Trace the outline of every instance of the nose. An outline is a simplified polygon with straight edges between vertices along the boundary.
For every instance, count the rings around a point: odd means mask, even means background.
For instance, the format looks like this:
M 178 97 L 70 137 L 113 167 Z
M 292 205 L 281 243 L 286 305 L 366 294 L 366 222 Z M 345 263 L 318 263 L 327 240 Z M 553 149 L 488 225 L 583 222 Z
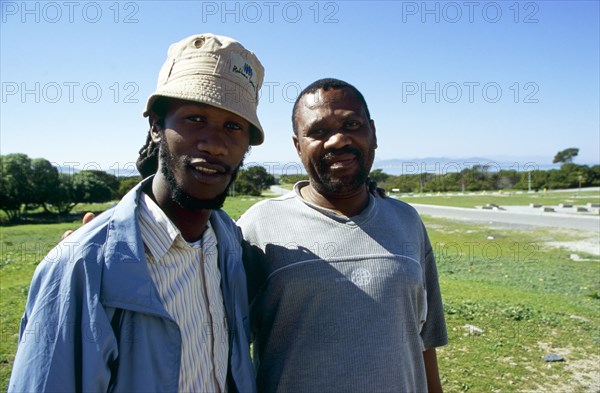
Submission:
M 349 145 L 352 143 L 351 139 L 345 132 L 341 130 L 336 131 L 332 132 L 328 139 L 325 141 L 324 148 L 327 149 L 338 149 Z
M 207 153 L 214 156 L 222 156 L 226 155 L 228 151 L 228 147 L 225 138 L 225 132 L 217 127 L 211 126 L 203 129 L 199 134 L 197 141 L 197 148 L 199 151 Z

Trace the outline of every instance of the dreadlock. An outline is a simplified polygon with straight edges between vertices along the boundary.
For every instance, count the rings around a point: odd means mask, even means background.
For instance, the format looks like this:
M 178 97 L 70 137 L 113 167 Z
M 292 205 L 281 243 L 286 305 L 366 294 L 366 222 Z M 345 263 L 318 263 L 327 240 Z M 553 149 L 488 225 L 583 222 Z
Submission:
M 143 179 L 156 173 L 158 169 L 158 156 L 159 148 L 158 144 L 153 141 L 151 136 L 151 132 L 149 129 L 147 136 L 146 141 L 144 145 L 139 151 L 139 156 L 136 162 L 136 166 Z
M 142 177 L 145 178 L 156 173 L 158 169 L 159 157 L 159 144 L 153 141 L 151 133 L 153 124 L 151 118 L 149 120 L 150 124 L 150 128 L 147 135 L 145 143 L 139 151 L 139 156 L 136 162 L 136 166 Z M 158 97 L 152 105 L 150 111 L 154 113 L 158 116 L 158 120 L 156 121 L 155 125 L 161 129 L 164 129 L 164 120 L 168 107 L 167 108 L 168 103 L 166 99 L 162 97 Z

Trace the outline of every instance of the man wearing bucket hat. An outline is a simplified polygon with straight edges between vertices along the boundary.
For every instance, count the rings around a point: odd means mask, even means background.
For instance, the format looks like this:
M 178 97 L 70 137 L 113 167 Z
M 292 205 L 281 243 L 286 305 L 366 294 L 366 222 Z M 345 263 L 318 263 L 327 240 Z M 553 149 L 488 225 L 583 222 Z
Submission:
M 144 115 L 149 118 L 150 130 L 137 162 L 140 173 L 147 176 L 115 206 L 72 234 L 48 254 L 36 269 L 29 292 L 26 308 L 21 324 L 19 343 L 8 391 L 187 391 L 210 392 L 255 391 L 255 385 L 249 350 L 246 279 L 241 262 L 240 232 L 229 217 L 219 209 L 250 145 L 262 144 L 264 136 L 256 111 L 264 70 L 256 56 L 231 38 L 203 33 L 187 38 L 170 46 L 167 60 L 160 72 L 156 92 L 149 97 Z

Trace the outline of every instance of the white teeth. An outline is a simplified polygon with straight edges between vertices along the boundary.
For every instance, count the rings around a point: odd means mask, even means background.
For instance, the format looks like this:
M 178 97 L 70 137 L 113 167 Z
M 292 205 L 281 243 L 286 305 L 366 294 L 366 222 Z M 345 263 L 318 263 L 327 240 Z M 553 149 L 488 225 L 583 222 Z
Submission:
M 209 174 L 213 174 L 217 173 L 217 170 L 203 167 L 195 167 L 195 169 L 201 172 L 203 172 Z

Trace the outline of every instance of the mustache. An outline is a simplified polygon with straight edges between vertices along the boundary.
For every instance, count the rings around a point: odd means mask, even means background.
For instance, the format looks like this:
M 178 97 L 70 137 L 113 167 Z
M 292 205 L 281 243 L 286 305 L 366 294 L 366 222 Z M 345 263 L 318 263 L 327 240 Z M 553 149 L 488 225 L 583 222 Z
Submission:
M 334 159 L 338 156 L 344 154 L 352 154 L 359 159 L 362 157 L 362 153 L 358 148 L 350 146 L 346 146 L 339 149 L 333 149 L 328 151 L 321 157 L 320 162 L 327 163 Z

